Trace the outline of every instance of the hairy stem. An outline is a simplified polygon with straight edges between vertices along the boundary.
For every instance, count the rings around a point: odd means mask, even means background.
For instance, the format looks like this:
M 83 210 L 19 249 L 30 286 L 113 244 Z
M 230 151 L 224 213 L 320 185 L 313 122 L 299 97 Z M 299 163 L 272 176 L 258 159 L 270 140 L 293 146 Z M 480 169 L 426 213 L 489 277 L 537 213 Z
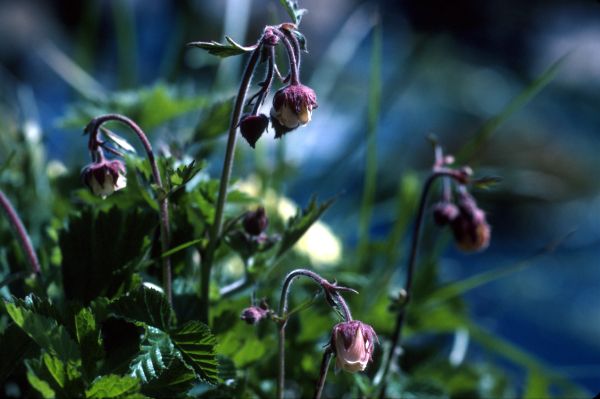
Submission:
M 282 31 L 278 29 L 274 29 L 273 32 L 279 37 L 281 41 L 284 45 L 288 54 L 290 71 L 290 84 L 294 85 L 298 85 L 300 83 L 299 78 L 299 71 L 297 62 L 295 54 L 293 47 L 288 38 Z
M 386 383 L 386 378 L 395 355 L 397 348 L 400 344 L 401 338 L 401 334 L 407 310 L 407 306 L 410 299 L 417 254 L 420 241 L 420 234 L 423 223 L 428 194 L 433 184 L 438 178 L 447 177 L 464 184 L 467 177 L 464 173 L 451 169 L 436 166 L 425 182 L 423 187 L 416 218 L 413 228 L 411 240 L 411 245 L 406 270 L 406 276 L 404 289 L 407 295 L 404 303 L 398 312 L 394 328 L 391 339 L 391 347 L 385 362 L 381 380 L 383 385 L 382 388 L 380 398 L 385 397 Z
M 313 398 L 316 399 L 320 399 L 321 397 L 329 367 L 333 352 L 330 348 L 325 350 L 323 356 L 320 371 L 319 379 L 318 379 Z
M 33 273 L 38 274 L 40 273 L 40 265 L 35 251 L 33 247 L 29 236 L 19 216 L 4 193 L 0 189 L 0 207 L 4 212 L 15 232 L 19 243 L 25 255 Z
M 209 323 L 209 307 L 210 303 L 209 294 L 211 270 L 215 252 L 222 230 L 222 222 L 224 207 L 226 202 L 228 186 L 234 159 L 236 139 L 237 137 L 236 131 L 239 123 L 246 97 L 257 62 L 259 58 L 261 46 L 258 46 L 253 52 L 247 65 L 239 88 L 231 118 L 225 155 L 220 182 L 219 191 L 215 211 L 214 221 L 211 227 L 210 232 L 209 242 L 201 268 L 201 284 L 200 291 L 201 299 L 200 320 L 206 323 Z
M 163 191 L 159 195 L 159 210 L 160 228 L 161 252 L 164 253 L 168 251 L 170 243 L 170 229 L 168 200 L 164 193 L 164 188 L 159 170 L 152 147 L 146 135 L 140 127 L 132 120 L 124 116 L 117 114 L 107 114 L 95 118 L 90 123 L 86 129 L 90 135 L 90 149 L 98 149 L 100 142 L 97 137 L 100 131 L 101 125 L 110 121 L 117 121 L 122 123 L 129 127 L 137 136 L 145 150 L 150 164 L 153 177 L 155 184 Z M 172 287 L 171 266 L 170 257 L 167 256 L 162 258 L 162 281 L 164 293 L 170 304 L 172 301 Z

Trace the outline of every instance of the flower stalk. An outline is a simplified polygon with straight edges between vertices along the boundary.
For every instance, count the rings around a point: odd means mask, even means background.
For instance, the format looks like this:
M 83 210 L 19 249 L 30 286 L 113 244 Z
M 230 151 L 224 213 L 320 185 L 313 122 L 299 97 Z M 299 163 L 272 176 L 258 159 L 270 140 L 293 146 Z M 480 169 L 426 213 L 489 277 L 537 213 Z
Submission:
M 406 268 L 406 272 L 405 285 L 403 291 L 405 295 L 397 314 L 393 332 L 391 338 L 391 347 L 385 360 L 383 371 L 381 378 L 382 384 L 380 398 L 385 397 L 386 385 L 385 381 L 392 362 L 396 358 L 396 353 L 401 341 L 402 330 L 406 316 L 407 310 L 407 306 L 411 298 L 414 271 L 420 242 L 420 235 L 423 223 L 426 206 L 429 193 L 434 182 L 440 178 L 451 179 L 463 185 L 467 183 L 471 173 L 470 169 L 466 168 L 459 170 L 451 169 L 444 166 L 441 154 L 441 149 L 436 144 L 436 162 L 431 173 L 425 182 L 423 186 L 416 218 L 412 232 L 410 250 Z M 445 187 L 443 192 L 449 192 Z
M 8 199 L 0 189 L 0 207 L 4 212 L 9 222 L 13 228 L 13 230 L 24 253 L 34 275 L 40 274 L 40 265 L 35 251 L 33 247 L 29 236 L 19 216 Z
M 278 312 L 279 320 L 279 356 L 278 369 L 277 398 L 282 399 L 284 391 L 285 369 L 285 329 L 288 319 L 287 315 L 288 309 L 288 298 L 292 282 L 297 278 L 301 276 L 310 278 L 323 288 L 326 300 L 332 307 L 339 308 L 347 323 L 353 320 L 350 310 L 345 301 L 338 292 L 341 291 L 347 291 L 356 293 L 356 291 L 350 288 L 338 286 L 329 282 L 316 273 L 306 269 L 296 269 L 288 274 L 285 278 L 281 294 Z M 319 384 L 324 384 L 327 372 L 327 368 L 322 367 L 319 382 L 317 386 L 317 391 L 322 390 L 322 385 L 319 389 Z
M 120 153 L 113 150 L 98 139 L 103 124 L 110 121 L 117 121 L 129 127 L 136 135 L 141 142 L 146 152 L 151 168 L 154 181 L 160 191 L 158 200 L 159 206 L 161 253 L 167 253 L 170 243 L 170 227 L 168 201 L 160 173 L 152 147 L 146 135 L 140 127 L 132 120 L 122 115 L 116 114 L 107 114 L 94 118 L 84 130 L 90 134 L 89 143 L 89 148 L 92 154 L 92 159 L 96 161 L 103 160 L 102 147 L 116 155 Z M 170 303 L 172 303 L 172 287 L 171 264 L 169 255 L 162 258 L 162 281 L 164 293 Z

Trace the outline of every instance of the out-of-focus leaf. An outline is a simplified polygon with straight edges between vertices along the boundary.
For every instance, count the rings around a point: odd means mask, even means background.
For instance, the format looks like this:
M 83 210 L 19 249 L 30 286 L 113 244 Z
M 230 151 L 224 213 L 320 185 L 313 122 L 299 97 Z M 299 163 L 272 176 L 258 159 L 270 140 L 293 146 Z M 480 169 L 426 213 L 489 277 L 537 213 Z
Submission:
M 256 49 L 258 45 L 247 46 L 243 46 L 239 44 L 232 39 L 228 36 L 224 36 L 228 44 L 223 44 L 215 41 L 205 42 L 200 41 L 188 43 L 187 46 L 200 48 L 209 52 L 209 54 L 215 55 L 223 58 L 231 56 L 240 55 L 250 52 Z
M 110 313 L 134 323 L 141 322 L 160 329 L 166 332 L 170 330 L 176 323 L 175 314 L 164 295 L 156 290 L 141 286 L 133 291 L 114 300 L 109 306 Z
M 198 375 L 205 381 L 212 384 L 216 384 L 218 380 L 218 365 L 215 353 L 216 340 L 214 336 L 206 325 L 197 321 L 190 321 L 170 334 L 175 347 L 181 352 L 183 359 L 188 365 L 192 366 Z
M 131 376 L 105 375 L 94 380 L 91 386 L 85 391 L 86 398 L 93 399 L 106 399 L 123 397 L 125 395 L 137 392 L 139 389 L 139 381 L 135 378 Z
M 492 176 L 483 176 L 485 177 L 478 178 L 471 181 L 471 184 L 476 187 L 482 189 L 488 189 L 498 184 L 502 181 L 502 177 Z
M 538 371 L 533 369 L 528 372 L 525 389 L 523 393 L 523 398 L 547 398 L 551 397 L 550 392 L 550 382 L 546 376 Z
M 211 106 L 204 114 L 198 125 L 194 128 L 194 141 L 198 141 L 200 142 L 213 139 L 225 133 L 228 129 L 230 123 L 232 108 L 233 110 L 233 97 L 225 100 L 214 103 Z
M 103 127 L 101 129 L 104 134 L 106 137 L 120 148 L 124 150 L 129 152 L 136 153 L 136 151 L 134 147 L 125 139 L 119 135 Z
M 135 209 L 125 211 L 114 207 L 108 211 L 100 211 L 94 217 L 94 211 L 90 209 L 83 211 L 80 216 L 71 217 L 66 228 L 59 233 L 59 243 L 62 255 L 62 275 L 65 294 L 68 299 L 81 301 L 85 304 L 100 296 L 112 297 L 121 290 L 131 287 L 133 273 L 144 252 L 143 248 L 146 237 L 151 234 L 157 223 L 155 215 Z
M 301 21 L 302 17 L 307 11 L 306 9 L 300 9 L 297 0 L 280 0 L 280 3 L 285 9 L 294 24 L 299 25 Z
M 25 355 L 35 347 L 35 343 L 20 327 L 15 324 L 10 324 L 2 333 L 0 336 L 0 383 L 2 383 L 12 372 L 15 368 L 15 365 L 19 363 Z
M 282 257 L 287 251 L 291 249 L 310 227 L 314 223 L 318 220 L 321 215 L 333 204 L 334 199 L 328 200 L 318 205 L 316 198 L 312 198 L 306 208 L 301 211 L 298 211 L 296 215 L 288 220 L 284 233 L 283 233 L 277 250 L 276 259 Z

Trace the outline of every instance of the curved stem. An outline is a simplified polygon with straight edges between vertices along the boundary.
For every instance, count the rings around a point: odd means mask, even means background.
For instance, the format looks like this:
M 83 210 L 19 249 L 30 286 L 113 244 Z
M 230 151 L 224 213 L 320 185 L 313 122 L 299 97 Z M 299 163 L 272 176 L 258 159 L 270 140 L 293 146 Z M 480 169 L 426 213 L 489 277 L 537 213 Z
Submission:
M 299 73 L 297 61 L 295 55 L 294 50 L 288 38 L 282 31 L 278 29 L 274 29 L 273 31 L 280 39 L 283 43 L 286 48 L 288 54 L 290 70 L 290 75 L 291 77 L 290 84 L 295 85 L 299 85 Z
M 292 44 L 296 61 L 297 70 L 300 71 L 301 61 L 301 53 L 300 46 L 299 42 L 297 38 L 290 30 L 284 29 L 283 31 L 286 36 Z
M 288 298 L 291 285 L 296 278 L 302 276 L 309 277 L 322 287 L 325 292 L 326 296 L 333 296 L 333 299 L 341 309 L 347 321 L 351 321 L 352 317 L 349 309 L 345 301 L 336 290 L 345 290 L 354 291 L 344 287 L 338 287 L 332 284 L 313 271 L 306 269 L 296 269 L 286 275 L 282 289 L 279 305 L 278 314 L 280 319 L 279 338 L 278 347 L 279 345 L 279 352 L 277 394 L 277 398 L 283 399 L 285 372 L 285 328 L 287 324 Z M 333 305 L 329 297 L 328 302 Z
M 329 348 L 324 352 L 320 370 L 320 374 L 317 383 L 314 396 L 312 397 L 315 399 L 320 399 L 322 394 L 329 366 L 333 353 L 333 351 Z
M 262 87 L 258 95 L 252 111 L 252 115 L 257 115 L 260 107 L 264 101 L 271 87 L 274 74 L 275 66 L 275 56 L 274 47 L 270 46 L 269 50 L 267 72 L 264 80 L 262 83 Z
M 412 233 L 410 251 L 406 268 L 405 291 L 407 295 L 404 303 L 398 312 L 395 325 L 391 339 L 391 347 L 385 362 L 381 380 L 383 385 L 382 388 L 380 398 L 385 397 L 386 384 L 385 382 L 389 369 L 397 348 L 400 345 L 402 329 L 406 315 L 408 302 L 410 301 L 414 270 L 416 262 L 417 252 L 420 240 L 420 234 L 423 223 L 424 215 L 427 202 L 427 198 L 431 187 L 437 178 L 447 177 L 464 184 L 468 177 L 462 172 L 447 168 L 439 167 L 434 167 L 434 169 L 425 182 L 423 187 L 416 218 Z
M 38 274 L 40 273 L 40 265 L 35 251 L 33 247 L 29 236 L 19 216 L 8 199 L 0 189 L 0 207 L 4 212 L 6 216 L 13 228 L 22 249 L 32 270 L 33 273 Z
M 201 268 L 201 284 L 200 291 L 201 299 L 200 320 L 206 323 L 209 323 L 209 306 L 210 302 L 209 295 L 211 269 L 214 258 L 214 253 L 221 233 L 223 212 L 226 200 L 228 186 L 234 159 L 235 147 L 237 137 L 236 132 L 240 119 L 245 100 L 255 67 L 259 58 L 261 46 L 258 46 L 253 52 L 247 65 L 241 82 L 235 102 L 229 129 L 225 157 L 222 170 L 218 195 L 215 212 L 214 220 L 210 230 L 209 242 Z
M 93 147 L 94 143 L 99 143 L 97 136 L 100 131 L 101 125 L 110 121 L 117 121 L 122 123 L 129 127 L 137 136 L 144 148 L 151 166 L 152 175 L 156 184 L 163 192 L 158 196 L 165 198 L 159 198 L 159 208 L 161 247 L 162 254 L 168 251 L 170 242 L 170 230 L 168 200 L 164 194 L 164 188 L 156 160 L 150 143 L 146 135 L 140 127 L 132 120 L 124 116 L 117 114 L 107 114 L 98 117 L 92 120 L 86 129 L 90 134 L 90 147 Z M 170 257 L 162 257 L 162 276 L 163 290 L 170 304 L 172 301 L 172 290 Z

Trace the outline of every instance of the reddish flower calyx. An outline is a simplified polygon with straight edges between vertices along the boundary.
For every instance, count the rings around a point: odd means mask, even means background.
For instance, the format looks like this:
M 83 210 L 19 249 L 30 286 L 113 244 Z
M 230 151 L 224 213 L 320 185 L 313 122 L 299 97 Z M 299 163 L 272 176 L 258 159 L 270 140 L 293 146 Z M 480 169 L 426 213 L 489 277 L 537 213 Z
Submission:
M 243 310 L 239 318 L 249 324 L 253 325 L 268 317 L 269 311 L 260 307 L 256 306 L 252 306 Z
M 377 335 L 371 326 L 356 320 L 352 321 L 339 323 L 334 326 L 330 344 L 336 355 L 336 372 L 341 369 L 352 373 L 365 370 L 366 366 L 372 359 L 375 344 L 378 343 Z
M 242 224 L 245 232 L 252 236 L 259 236 L 265 231 L 268 226 L 269 221 L 264 208 L 259 206 L 255 211 L 250 211 L 245 214 Z
M 433 212 L 433 217 L 436 224 L 440 226 L 444 226 L 450 223 L 455 220 L 458 216 L 460 212 L 456 205 L 448 201 L 441 201 L 434 205 Z
M 275 137 L 278 138 L 292 130 L 305 125 L 310 122 L 312 115 L 312 110 L 318 107 L 315 92 L 310 88 L 301 84 L 291 84 L 275 92 L 271 112 L 271 119 L 276 132 Z
M 84 182 L 90 189 L 94 195 L 101 196 L 103 199 L 126 186 L 125 166 L 121 160 L 113 160 L 111 161 L 103 159 L 98 162 L 87 165 L 82 171 L 81 175 Z
M 458 202 L 459 214 L 452 222 L 451 225 L 456 244 L 461 250 L 468 252 L 474 252 L 484 250 L 489 245 L 491 234 L 491 229 L 486 219 L 485 212 L 478 207 L 473 197 L 466 192 L 461 194 Z
M 242 135 L 253 149 L 255 145 L 258 140 L 266 130 L 268 126 L 269 120 L 267 116 L 263 114 L 257 115 L 249 115 L 243 116 L 239 124 L 240 131 Z

